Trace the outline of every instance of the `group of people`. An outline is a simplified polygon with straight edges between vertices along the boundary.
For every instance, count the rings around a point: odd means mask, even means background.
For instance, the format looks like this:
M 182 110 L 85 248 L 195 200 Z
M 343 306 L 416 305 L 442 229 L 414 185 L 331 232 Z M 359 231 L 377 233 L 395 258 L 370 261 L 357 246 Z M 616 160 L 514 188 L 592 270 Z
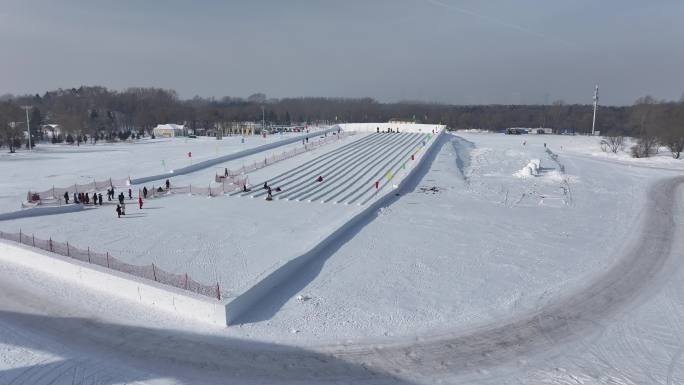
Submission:
M 103 198 L 101 193 L 94 192 L 91 199 L 90 194 L 82 192 L 80 193 L 73 192 L 73 204 L 84 204 L 103 205 Z M 65 192 L 63 196 L 66 204 L 68 204 L 70 200 L 69 192 Z
M 283 190 L 279 187 L 276 187 L 274 191 L 271 187 L 272 186 L 269 186 L 267 182 L 264 182 L 263 188 L 266 190 L 267 190 L 267 195 L 266 199 L 267 201 L 271 201 L 272 199 L 272 195 L 273 191 L 280 192 Z M 243 186 L 243 191 L 247 191 L 246 188 L 246 186 Z
M 398 133 L 400 132 L 398 127 L 397 126 L 396 130 L 392 129 L 393 128 L 388 127 L 386 131 L 386 133 Z M 380 133 L 380 128 L 378 127 L 376 127 L 377 133 Z M 434 131 L 433 132 L 434 134 Z
M 93 192 L 92 197 L 87 193 L 75 193 L 73 195 L 73 204 L 84 204 L 103 205 L 103 196 L 101 193 Z M 125 215 L 125 210 L 126 206 L 125 201 L 125 195 L 123 191 L 117 195 L 113 186 L 107 189 L 107 200 L 110 201 L 114 200 L 116 196 L 118 203 L 116 206 L 116 213 L 119 218 L 123 215 Z M 138 197 L 138 201 L 139 209 L 142 209 L 143 205 L 143 198 L 146 199 L 148 195 L 149 190 L 145 186 L 141 189 L 143 195 Z M 63 196 L 67 205 L 70 201 L 70 195 L 68 191 L 63 194 Z M 133 192 L 131 188 L 128 188 L 128 198 L 129 200 L 133 199 Z M 167 178 L 165 182 L 166 189 L 170 190 L 170 182 Z M 160 186 L 157 191 L 161 192 L 164 190 Z

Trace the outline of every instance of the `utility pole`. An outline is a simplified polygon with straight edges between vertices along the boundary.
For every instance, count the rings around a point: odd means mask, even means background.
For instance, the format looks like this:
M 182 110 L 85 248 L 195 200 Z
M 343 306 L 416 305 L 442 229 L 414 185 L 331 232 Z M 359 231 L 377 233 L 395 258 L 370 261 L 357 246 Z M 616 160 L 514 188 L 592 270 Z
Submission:
M 594 97 L 593 96 L 594 105 L 593 113 L 592 132 L 592 136 L 596 135 L 595 134 L 595 129 L 597 110 L 599 98 L 599 87 L 596 83 Z
M 265 109 L 263 105 L 261 106 L 262 110 L 262 135 L 264 134 L 265 126 Z
M 26 120 L 28 136 L 28 147 L 29 151 L 32 151 L 32 145 L 30 128 L 29 115 L 29 109 L 33 107 L 31 106 L 23 106 L 26 112 Z

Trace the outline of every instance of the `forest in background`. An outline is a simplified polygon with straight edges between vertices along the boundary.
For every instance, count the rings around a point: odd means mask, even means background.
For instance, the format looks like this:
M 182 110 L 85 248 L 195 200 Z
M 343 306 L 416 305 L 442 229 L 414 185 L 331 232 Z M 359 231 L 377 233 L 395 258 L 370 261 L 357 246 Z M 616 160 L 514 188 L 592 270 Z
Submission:
M 33 95 L 5 95 L 0 98 L 0 146 L 7 147 L 12 152 L 28 144 L 26 133 L 26 112 L 24 107 L 28 108 L 33 143 L 46 140 L 42 126 L 48 124 L 59 125 L 62 134 L 51 141 L 89 142 L 122 140 L 149 135 L 157 124 L 172 123 L 183 124 L 192 129 L 219 129 L 235 122 L 261 122 L 263 117 L 267 125 L 357 122 L 382 122 L 396 119 L 421 123 L 444 124 L 450 129 L 477 129 L 498 131 L 513 127 L 552 128 L 556 133 L 573 132 L 581 134 L 591 132 L 593 105 L 567 104 L 560 100 L 548 105 L 453 105 L 419 102 L 382 103 L 370 98 L 342 98 L 308 97 L 273 99 L 259 92 L 246 98 L 237 97 L 180 99 L 175 90 L 137 87 L 119 91 L 97 86 L 83 86 L 78 88 L 61 89 Z M 684 146 L 684 97 L 678 101 L 659 100 L 650 96 L 638 98 L 632 106 L 600 106 L 597 121 L 597 128 L 607 140 L 606 147 L 612 149 L 628 135 L 639 139 L 638 149 L 632 149 L 633 156 L 650 156 L 658 145 L 668 146 L 678 158 Z

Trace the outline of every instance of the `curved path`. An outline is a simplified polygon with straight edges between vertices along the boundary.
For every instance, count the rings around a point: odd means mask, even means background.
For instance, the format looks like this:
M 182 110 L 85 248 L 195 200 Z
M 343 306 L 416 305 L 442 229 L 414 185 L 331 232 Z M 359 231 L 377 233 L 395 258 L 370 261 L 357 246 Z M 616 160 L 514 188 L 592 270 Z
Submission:
M 171 376 L 193 383 L 321 383 L 362 381 L 366 383 L 414 383 L 408 377 L 418 380 L 456 373 L 467 374 L 525 357 L 556 350 L 560 345 L 594 332 L 599 322 L 615 315 L 642 296 L 648 295 L 649 289 L 668 274 L 667 264 L 673 261 L 672 243 L 683 232 L 674 222 L 674 213 L 681 208 L 678 199 L 684 176 L 662 179 L 652 185 L 641 220 L 623 254 L 610 269 L 580 289 L 535 311 L 516 318 L 480 326 L 467 331 L 449 332 L 424 337 L 419 340 L 402 340 L 389 343 L 347 344 L 306 349 L 173 331 L 135 327 L 98 321 L 89 314 L 84 318 L 65 316 L 59 305 L 11 282 L 0 280 L 0 322 L 4 327 L 30 331 L 32 336 L 24 341 L 35 349 L 45 349 L 45 340 L 65 344 L 70 350 L 103 358 L 107 365 L 100 364 L 103 370 L 115 371 L 118 364 L 131 367 L 125 381 L 145 380 Z M 51 384 L 55 375 L 43 373 L 37 368 L 38 373 L 12 383 Z M 68 369 L 71 362 L 64 361 L 62 365 L 49 373 L 64 373 L 71 378 Z M 0 380 L 8 373 L 0 372 Z

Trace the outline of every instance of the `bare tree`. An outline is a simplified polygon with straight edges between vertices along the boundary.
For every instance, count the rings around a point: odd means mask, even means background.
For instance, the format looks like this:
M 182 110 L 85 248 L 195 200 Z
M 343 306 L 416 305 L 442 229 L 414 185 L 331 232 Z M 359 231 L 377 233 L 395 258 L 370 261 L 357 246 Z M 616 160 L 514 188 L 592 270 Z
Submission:
M 616 153 L 624 148 L 624 136 L 618 132 L 612 131 L 603 137 L 601 143 L 601 147 L 604 152 L 609 151 L 613 153 Z

